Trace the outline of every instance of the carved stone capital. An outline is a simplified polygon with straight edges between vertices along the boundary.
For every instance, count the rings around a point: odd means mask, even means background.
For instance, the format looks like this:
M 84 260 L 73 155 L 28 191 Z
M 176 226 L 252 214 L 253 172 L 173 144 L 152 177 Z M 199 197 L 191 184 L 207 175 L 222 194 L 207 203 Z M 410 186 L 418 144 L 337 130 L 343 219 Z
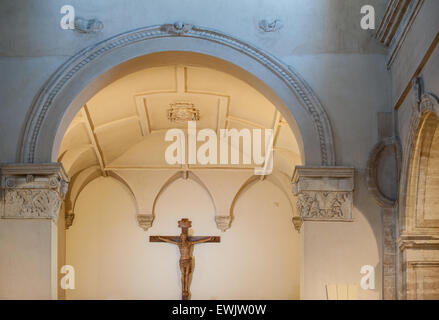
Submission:
M 152 225 L 154 218 L 155 217 L 151 214 L 137 214 L 137 220 L 140 227 L 145 231 L 147 231 Z
M 66 194 L 69 180 L 67 175 L 60 163 L 49 163 L 47 164 L 6 164 L 0 166 L 1 186 L 1 218 L 6 218 L 31 219 L 35 218 L 44 219 L 51 219 L 56 222 L 60 208 L 61 203 Z
M 292 180 L 293 184 L 293 192 L 297 199 L 297 206 L 300 216 L 303 221 L 352 221 L 353 189 L 354 191 L 354 169 L 345 167 L 296 167 Z M 299 225 L 296 218 L 296 224 Z
M 215 216 L 215 221 L 218 229 L 219 229 L 224 232 L 228 229 L 230 228 L 231 218 L 231 216 L 227 215 L 222 215 L 220 216 Z

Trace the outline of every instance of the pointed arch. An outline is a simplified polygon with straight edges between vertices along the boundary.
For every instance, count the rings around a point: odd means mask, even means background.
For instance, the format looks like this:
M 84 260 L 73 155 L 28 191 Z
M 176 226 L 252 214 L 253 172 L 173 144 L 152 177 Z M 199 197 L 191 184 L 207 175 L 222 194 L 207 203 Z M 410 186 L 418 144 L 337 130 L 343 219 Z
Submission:
M 190 171 L 178 171 L 167 180 L 161 187 L 155 196 L 154 199 L 152 206 L 152 210 L 151 211 L 154 218 L 155 218 L 155 210 L 156 204 L 159 198 L 168 187 L 176 181 L 180 179 L 185 179 L 183 180 L 189 179 L 195 182 L 199 185 L 206 191 L 210 198 L 211 199 L 214 210 L 215 214 L 216 213 L 216 209 L 214 197 L 213 197 L 211 192 L 203 182 L 197 175 Z

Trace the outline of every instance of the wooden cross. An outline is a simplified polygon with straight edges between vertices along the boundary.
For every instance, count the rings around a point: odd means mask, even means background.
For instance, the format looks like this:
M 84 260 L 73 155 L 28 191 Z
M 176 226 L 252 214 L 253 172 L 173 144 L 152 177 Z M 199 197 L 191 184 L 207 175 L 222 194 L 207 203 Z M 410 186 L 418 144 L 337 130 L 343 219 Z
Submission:
M 180 251 L 180 265 L 182 289 L 182 300 L 189 300 L 190 292 L 189 293 L 190 280 L 190 276 L 192 272 L 193 257 L 192 256 L 193 245 L 201 243 L 213 242 L 220 243 L 220 236 L 188 236 L 188 231 L 191 226 L 191 222 L 188 218 L 183 218 L 178 222 L 178 226 L 182 229 L 180 236 L 150 236 L 150 242 L 165 242 L 177 245 Z

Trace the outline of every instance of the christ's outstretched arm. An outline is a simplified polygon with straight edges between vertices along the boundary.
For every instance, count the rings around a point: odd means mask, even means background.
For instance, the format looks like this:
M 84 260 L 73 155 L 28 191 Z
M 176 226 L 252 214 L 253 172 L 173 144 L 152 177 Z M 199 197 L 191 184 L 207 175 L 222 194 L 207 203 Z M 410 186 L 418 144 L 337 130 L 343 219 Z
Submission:
M 191 244 L 196 244 L 208 242 L 212 240 L 213 239 L 215 238 L 213 237 L 207 237 L 207 238 L 194 241 L 191 241 Z
M 173 244 L 178 244 L 178 242 L 176 241 L 171 240 L 166 238 L 164 238 L 160 236 L 158 236 L 159 239 L 165 242 Z

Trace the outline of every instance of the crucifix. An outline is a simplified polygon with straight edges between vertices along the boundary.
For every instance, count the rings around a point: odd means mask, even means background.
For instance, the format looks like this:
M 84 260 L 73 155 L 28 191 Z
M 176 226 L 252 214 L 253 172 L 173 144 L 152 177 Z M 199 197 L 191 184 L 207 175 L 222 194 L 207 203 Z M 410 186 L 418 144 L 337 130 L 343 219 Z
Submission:
M 177 245 L 180 251 L 180 260 L 179 262 L 181 274 L 182 292 L 182 300 L 189 300 L 189 287 L 190 275 L 192 272 L 192 267 L 193 259 L 192 255 L 193 245 L 203 243 L 213 242 L 220 243 L 220 236 L 189 236 L 188 231 L 191 226 L 191 222 L 188 218 L 183 218 L 178 222 L 178 226 L 182 229 L 180 236 L 150 236 L 150 242 L 165 242 Z

